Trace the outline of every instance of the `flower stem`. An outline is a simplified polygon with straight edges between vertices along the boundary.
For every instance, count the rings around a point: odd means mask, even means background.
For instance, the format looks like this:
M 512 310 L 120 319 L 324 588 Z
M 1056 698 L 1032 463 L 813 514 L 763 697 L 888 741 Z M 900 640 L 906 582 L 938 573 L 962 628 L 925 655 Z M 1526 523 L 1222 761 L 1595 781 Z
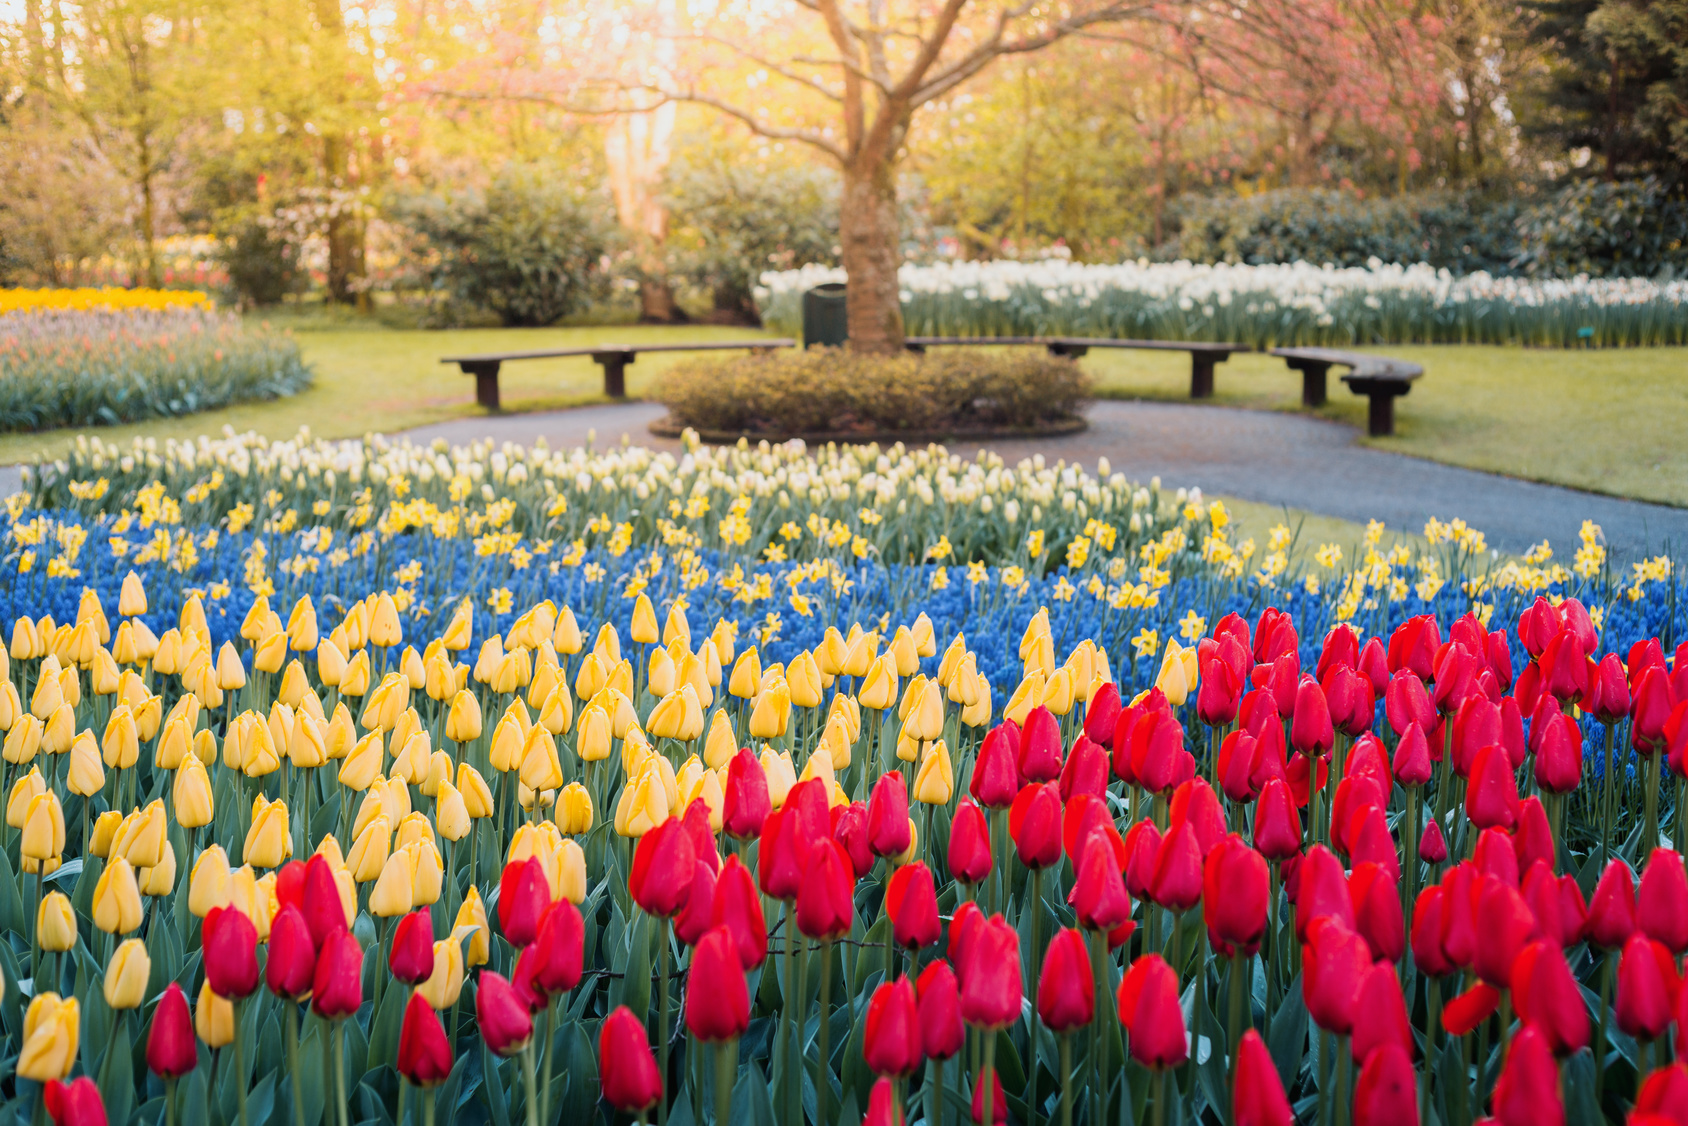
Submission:
M 289 998 L 284 1002 L 286 1018 L 287 1046 L 287 1056 L 292 1088 L 293 1116 L 295 1126 L 305 1126 L 303 1102 L 303 1078 L 298 1059 L 299 1040 L 298 1019 L 298 1005 Z
M 820 945 L 821 961 L 819 991 L 819 1019 L 817 1031 L 818 1060 L 819 1068 L 816 1076 L 818 1123 L 829 1124 L 830 1094 L 830 1022 L 832 957 L 835 944 L 831 941 L 822 941 Z
M 992 1126 L 994 1107 L 994 1086 L 993 1079 L 996 1038 L 995 1030 L 987 1029 L 983 1031 L 983 1063 L 980 1080 L 982 1126 Z
M 525 1100 L 526 1120 L 529 1126 L 539 1126 L 539 1108 L 537 1098 L 534 1053 L 534 1046 L 531 1038 L 521 1053 Z
M 1072 1088 L 1071 1031 L 1063 1031 L 1059 1038 L 1059 1055 L 1062 1078 L 1061 1111 L 1062 1126 L 1072 1126 Z
M 669 1079 L 669 1047 L 671 1012 L 670 981 L 670 933 L 671 920 L 665 916 L 659 921 L 659 960 L 660 986 L 658 1063 L 661 1095 L 658 1102 L 658 1126 L 667 1126 L 667 1087 Z
M 248 1126 L 247 1089 L 243 1039 L 241 1032 L 243 1001 L 234 1004 L 233 1035 L 233 1044 L 235 1052 L 236 1074 L 235 1085 L 241 1126 Z
M 333 1042 L 334 1063 L 337 1109 L 338 1126 L 348 1126 L 348 1115 L 345 1072 L 344 1027 L 344 1018 L 335 1021 L 332 1038 Z
M 726 1126 L 730 1118 L 734 1081 L 737 1069 L 738 1039 L 734 1037 L 714 1044 L 715 1080 L 715 1126 Z

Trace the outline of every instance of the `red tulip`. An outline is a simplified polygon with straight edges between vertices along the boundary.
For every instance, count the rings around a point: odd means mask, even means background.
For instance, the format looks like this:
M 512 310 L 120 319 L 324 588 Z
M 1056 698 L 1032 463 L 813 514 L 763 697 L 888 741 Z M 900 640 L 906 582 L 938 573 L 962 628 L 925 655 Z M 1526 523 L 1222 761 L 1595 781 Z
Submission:
M 854 874 L 847 855 L 837 842 L 826 839 L 811 849 L 809 855 L 809 868 L 796 899 L 796 919 L 799 931 L 811 939 L 834 941 L 850 932 L 853 921 Z
M 1092 696 L 1086 708 L 1084 726 L 1084 733 L 1093 743 L 1106 747 L 1111 745 L 1115 727 L 1122 708 L 1122 700 L 1117 686 L 1110 681 L 1101 685 Z
M 1294 1126 L 1294 1114 L 1289 1104 L 1274 1062 L 1258 1032 L 1250 1027 L 1240 1038 L 1235 1058 L 1233 1085 L 1233 1126 Z
M 1434 662 L 1432 703 L 1442 715 L 1454 714 L 1475 692 L 1475 681 L 1478 670 L 1483 667 L 1476 654 L 1457 641 L 1443 646 Z
M 1589 1023 L 1587 1010 L 1578 985 L 1572 975 L 1559 946 L 1548 941 L 1537 941 L 1526 947 L 1515 961 L 1510 985 L 1514 1005 L 1522 1022 L 1534 1025 L 1544 1032 L 1555 1055 L 1563 1057 L 1580 1052 L 1589 1042 Z
M 1124 839 L 1127 860 L 1124 875 L 1127 890 L 1132 897 L 1140 899 L 1149 898 L 1162 839 L 1158 829 L 1152 821 L 1145 820 L 1132 824 Z
M 1478 942 L 1475 915 L 1476 885 L 1480 876 L 1473 863 L 1467 862 L 1455 866 L 1445 874 L 1442 883 L 1445 892 L 1441 943 L 1449 958 L 1462 967 L 1471 966 Z
M 434 968 L 433 933 L 430 913 L 425 909 L 408 913 L 400 919 L 393 933 L 392 946 L 388 954 L 388 969 L 393 976 L 412 985 L 420 984 L 432 976 Z
M 959 983 L 949 963 L 939 960 L 928 965 L 917 980 L 918 1007 L 923 1053 L 933 1060 L 946 1060 L 959 1052 L 965 1041 L 965 1028 L 961 1015 Z
M 1402 913 L 1395 868 L 1372 862 L 1358 863 L 1349 879 L 1349 890 L 1355 913 L 1355 928 L 1366 941 L 1371 957 L 1394 963 L 1405 953 L 1405 925 Z
M 1430 820 L 1426 822 L 1417 847 L 1417 853 L 1420 860 L 1428 864 L 1441 864 L 1447 860 L 1448 852 L 1445 840 L 1438 821 Z
M 934 879 L 930 870 L 925 863 L 917 861 L 899 867 L 888 882 L 885 898 L 885 908 L 892 921 L 894 939 L 900 945 L 915 950 L 937 943 L 942 934 Z
M 1323 689 L 1312 677 L 1304 677 L 1297 686 L 1289 742 L 1298 752 L 1311 756 L 1321 756 L 1329 751 L 1335 743 L 1330 710 Z
M 1079 795 L 1092 795 L 1101 800 L 1108 786 L 1108 757 L 1104 748 L 1081 733 L 1070 750 L 1059 777 L 1059 791 L 1063 801 L 1070 801 Z
M 1477 755 L 1483 748 L 1501 742 L 1501 709 L 1485 698 L 1479 696 L 1468 699 L 1453 717 L 1451 734 L 1452 766 L 1457 775 L 1468 778 Z M 1556 707 L 1549 701 L 1548 707 L 1556 712 Z
M 983 881 L 991 871 L 992 857 L 989 827 L 983 812 L 972 800 L 962 799 L 957 805 L 950 827 L 949 846 L 946 858 L 951 877 L 965 884 L 974 885 Z
M 735 855 L 727 858 L 717 879 L 710 915 L 710 928 L 725 926 L 732 935 L 739 953 L 742 968 L 747 971 L 763 964 L 767 955 L 767 932 L 759 894 L 749 871 Z
M 993 1070 L 990 1077 L 990 1084 L 992 1099 L 992 1113 L 990 1119 L 993 1126 L 1007 1126 L 1007 1109 L 999 1071 Z M 982 1078 L 974 1084 L 970 1113 L 975 1126 L 982 1126 L 984 1119 L 984 1100 L 985 1085 Z
M 505 937 L 513 946 L 521 947 L 533 942 L 541 919 L 551 903 L 549 886 L 541 863 L 535 856 L 506 864 L 501 875 L 497 912 L 500 927 Z M 683 831 L 676 822 L 668 832 L 684 837 Z M 690 848 L 689 838 L 685 847 Z
M 1352 901 L 1340 861 L 1321 844 L 1310 848 L 1300 868 L 1300 884 L 1296 902 L 1296 933 L 1298 941 L 1308 943 L 1312 926 L 1320 917 L 1331 916 L 1342 922 L 1347 929 L 1354 930 L 1355 922 Z
M 1058 722 L 1047 708 L 1040 706 L 1027 713 L 1020 733 L 1017 762 L 1020 775 L 1023 781 L 1041 783 L 1051 781 L 1059 776 L 1062 764 L 1063 746 Z
M 803 882 L 810 842 L 803 830 L 797 809 L 789 801 L 785 806 L 770 813 L 764 821 L 757 856 L 757 879 L 761 892 L 776 900 L 794 901 Z
M 1334 727 L 1350 737 L 1355 737 L 1370 729 L 1375 719 L 1375 699 L 1370 681 L 1361 673 L 1349 667 L 1338 667 L 1330 670 L 1320 681 Z
M 1124 866 L 1126 855 L 1124 843 L 1113 826 L 1113 817 L 1105 799 L 1088 794 L 1079 794 L 1067 801 L 1062 817 L 1062 848 L 1077 870 L 1082 867 L 1083 855 L 1095 832 L 1103 833 L 1103 842 L 1114 851 L 1120 867 Z
M 1192 908 L 1202 899 L 1203 860 L 1193 827 L 1187 823 L 1169 831 L 1162 840 L 1157 854 L 1150 893 L 1150 897 L 1155 903 L 1180 915 Z
M 312 1009 L 327 1019 L 341 1019 L 355 1014 L 361 1006 L 363 998 L 362 979 L 363 950 L 351 932 L 342 931 L 328 938 L 319 954 L 313 975 L 312 990 Z
M 1447 977 L 1459 968 L 1447 955 L 1441 943 L 1444 895 L 1444 889 L 1438 885 L 1422 889 L 1415 901 L 1410 939 L 1414 964 L 1420 972 L 1432 977 Z
M 1355 1061 L 1361 1063 L 1375 1050 L 1386 1045 L 1396 1045 L 1410 1055 L 1414 1046 L 1414 1040 L 1403 995 L 1392 966 L 1386 962 L 1375 962 L 1362 975 L 1356 995 L 1351 1044 L 1351 1051 Z
M 1229 665 L 1216 654 L 1200 663 L 1196 705 L 1197 714 L 1202 723 L 1210 727 L 1221 727 L 1229 724 L 1236 716 L 1240 702 L 1242 685 Z
M 1129 1033 L 1129 1048 L 1132 1058 L 1146 1068 L 1161 1070 L 1177 1067 L 1187 1059 L 1186 1030 L 1180 1005 L 1177 974 L 1158 954 L 1148 954 L 1137 959 L 1127 971 L 1119 986 L 1117 1000 L 1119 1017 Z
M 620 1111 L 631 1114 L 643 1112 L 656 1103 L 663 1093 L 662 1080 L 640 1019 L 626 1006 L 616 1008 L 605 1020 L 599 1033 L 599 1074 L 603 1098 Z M 521 1015 L 529 1024 L 527 1035 L 531 1035 L 531 1023 L 524 1010 Z M 496 975 L 482 973 L 482 981 Z
M 1392 674 L 1406 669 L 1423 682 L 1432 679 L 1434 658 L 1441 645 L 1440 631 L 1434 616 L 1421 615 L 1409 619 L 1396 629 L 1388 642 L 1388 666 Z
M 969 788 L 972 798 L 986 808 L 998 811 L 1012 804 L 1021 784 L 1018 762 L 1019 731 L 1011 721 L 1005 721 L 988 733 L 978 752 Z
M 536 983 L 549 997 L 568 992 L 577 986 L 583 973 L 585 931 L 584 922 L 577 908 L 566 898 L 553 904 L 544 917 L 532 947 L 538 960 L 535 977 Z
M 1254 825 L 1254 846 L 1271 861 L 1279 861 L 1300 851 L 1302 838 L 1302 827 L 1298 813 L 1287 786 L 1282 780 L 1273 779 L 1262 788 L 1256 807 Z
M 1642 874 L 1637 895 L 1637 922 L 1640 930 L 1678 956 L 1688 949 L 1688 879 L 1681 856 L 1672 850 L 1655 847 Z
M 266 963 L 264 968 L 265 984 L 276 996 L 299 1000 L 311 991 L 316 952 L 307 920 L 297 905 L 289 904 L 280 908 L 271 922 Z
M 1541 789 L 1557 794 L 1574 790 L 1581 781 L 1583 755 L 1582 734 L 1580 726 L 1568 715 L 1559 714 L 1541 729 L 1542 735 L 1536 750 L 1535 777 Z
M 1681 1126 L 1688 1121 L 1688 1063 L 1680 1061 L 1658 1068 L 1649 1074 L 1637 1093 L 1634 1111 L 1629 1121 L 1636 1124 L 1643 1116 L 1657 1116 L 1645 1120 L 1649 1126 L 1656 1122 L 1661 1126 Z
M 723 926 L 714 928 L 702 936 L 694 947 L 685 1000 L 685 1019 L 688 1030 L 699 1040 L 712 1043 L 737 1038 L 749 1028 L 750 1002 L 737 944 L 730 930 Z
M 867 841 L 873 854 L 882 857 L 895 857 L 907 851 L 911 842 L 907 789 L 901 771 L 891 771 L 881 776 L 873 788 L 867 808 Z
M 1106 829 L 1093 830 L 1092 843 L 1082 851 L 1077 878 L 1067 900 L 1073 905 L 1079 926 L 1092 930 L 1112 931 L 1130 921 L 1133 908 L 1120 869 L 1117 856 L 1107 836 Z
M 1630 710 L 1632 722 L 1631 737 L 1632 747 L 1644 754 L 1656 753 L 1663 743 L 1665 725 L 1676 703 L 1676 695 L 1671 678 L 1667 677 L 1663 668 L 1654 667 L 1645 670 L 1636 684 Z
M 1500 991 L 1480 980 L 1470 988 L 1449 1001 L 1443 1011 L 1442 1018 L 1443 1029 L 1450 1035 L 1457 1037 L 1467 1035 L 1492 1016 L 1499 1004 Z
M 1590 673 L 1589 696 L 1583 701 L 1582 708 L 1604 724 L 1615 724 L 1628 715 L 1631 701 L 1630 688 L 1625 668 L 1616 653 L 1608 653 Z
M 1141 786 L 1152 793 L 1163 794 L 1172 789 L 1179 780 L 1180 756 L 1187 755 L 1183 728 L 1169 710 L 1147 711 L 1134 725 L 1131 735 L 1130 763 L 1132 774 Z
M 835 807 L 830 811 L 831 836 L 843 849 L 850 862 L 852 873 L 858 879 L 866 875 L 876 860 L 869 837 L 867 805 L 861 802 L 853 802 L 846 805 Z
M 1292 652 L 1297 649 L 1299 642 L 1293 622 L 1288 614 L 1274 607 L 1267 607 L 1262 612 L 1256 626 L 1252 656 L 1256 663 L 1270 661 L 1287 652 Z M 1240 639 L 1246 643 L 1247 638 L 1245 633 Z
M 1545 597 L 1539 596 L 1534 603 L 1520 614 L 1517 630 L 1520 643 L 1531 657 L 1539 657 L 1553 637 L 1559 632 L 1562 625 L 1560 611 L 1547 601 Z
M 1415 723 L 1427 733 L 1437 725 L 1438 719 L 1435 708 L 1422 680 L 1410 671 L 1402 670 L 1392 675 L 1385 691 L 1385 712 L 1392 729 L 1402 735 L 1409 726 Z
M 969 943 L 966 968 L 962 976 L 961 1012 L 966 1024 L 989 1030 L 1005 1028 L 1019 1018 L 1023 993 L 1018 935 L 999 913 L 988 919 Z
M 711 814 L 707 803 L 701 797 L 692 799 L 681 818 L 681 822 L 692 841 L 696 860 L 709 866 L 712 874 L 720 869 L 721 860 L 717 847 L 715 833 L 710 822 Z
M 1614 1009 L 1618 1025 L 1626 1034 L 1639 1039 L 1654 1040 L 1668 1031 L 1673 1015 L 1679 982 L 1674 960 L 1666 946 L 1637 933 L 1625 944 L 1618 968 L 1618 986 Z
M 1417 1084 L 1410 1053 L 1399 1044 L 1388 1042 L 1376 1047 L 1364 1060 L 1354 1089 L 1353 1126 L 1419 1126 Z
M 671 818 L 647 832 L 638 842 L 628 883 L 634 901 L 648 914 L 660 917 L 672 917 L 683 907 L 691 889 L 696 863 L 696 852 L 693 840 L 679 819 Z M 502 898 L 499 904 L 501 923 L 505 922 Z M 538 919 L 534 918 L 534 930 L 528 934 L 536 933 Z M 517 946 L 526 944 L 513 940 Z
M 1623 860 L 1614 858 L 1607 866 L 1600 879 L 1588 909 L 1587 930 L 1590 941 L 1599 948 L 1608 951 L 1622 948 L 1637 929 L 1637 914 L 1633 872 Z
M 1215 773 L 1226 796 L 1234 802 L 1245 803 L 1253 800 L 1259 795 L 1253 783 L 1253 770 L 1259 749 L 1257 740 L 1244 729 L 1239 728 L 1230 732 L 1221 743 L 1216 761 Z
M 1561 702 L 1577 703 L 1587 694 L 1589 681 L 1588 660 L 1580 641 L 1569 629 L 1562 629 L 1549 643 L 1537 662 L 1540 672 L 1543 691 Z
M 232 1001 L 247 997 L 258 987 L 259 973 L 256 956 L 257 934 L 255 927 L 245 914 L 234 908 L 213 908 L 205 917 L 202 926 L 202 944 L 206 977 L 212 991 L 219 996 Z
M 1315 676 L 1322 681 L 1333 667 L 1352 669 L 1357 666 L 1359 658 L 1359 634 L 1354 628 L 1346 624 L 1338 624 L 1326 634 L 1315 669 Z
M 1364 940 L 1338 918 L 1321 917 L 1309 929 L 1309 940 L 1304 952 L 1303 995 L 1311 1018 L 1321 1029 L 1347 1036 L 1352 1031 L 1360 981 L 1371 965 L 1369 950 Z
M 1474 955 L 1473 968 L 1482 980 L 1498 988 L 1507 988 L 1510 983 L 1513 962 L 1520 950 L 1539 935 L 1535 916 L 1519 892 L 1493 876 L 1483 876 L 1477 886 L 1475 908 L 1482 930 Z
M 876 1081 L 871 1089 L 868 1106 L 863 1122 L 863 1126 L 903 1126 L 902 1111 L 896 1104 L 896 1097 L 892 1081 L 888 1078 L 881 1078 Z
M 1479 833 L 1472 862 L 1480 874 L 1494 876 L 1511 887 L 1520 887 L 1518 858 L 1510 837 L 1499 829 L 1487 829 Z
M 1467 816 L 1477 828 L 1500 827 L 1510 830 L 1517 821 L 1519 802 L 1515 778 L 1504 748 L 1489 746 L 1480 751 L 1474 764 L 1465 803 Z
M 108 1119 L 99 1089 L 92 1078 L 84 1075 L 67 1084 L 57 1079 L 49 1080 L 42 1095 L 45 1107 L 55 1126 L 107 1126 Z
M 411 1084 L 424 1088 L 430 1088 L 444 1082 L 449 1076 L 454 1064 L 454 1054 L 439 1016 L 420 993 L 412 993 L 404 1012 L 397 1053 L 396 1070 Z
M 905 976 L 893 982 L 879 985 L 870 999 L 865 1020 L 863 1043 L 863 1060 L 874 1073 L 881 1076 L 904 1077 L 913 1073 L 922 1063 L 921 1030 L 916 989 Z
M 330 935 L 349 927 L 334 870 L 327 857 L 315 853 L 304 865 L 301 909 L 309 928 L 314 947 L 319 950 Z
M 983 928 L 985 917 L 975 901 L 963 901 L 957 908 L 950 923 L 946 955 L 959 976 L 964 976 L 970 963 L 969 959 L 973 940 Z
M 1227 833 L 1226 819 L 1218 797 L 1206 781 L 1198 776 L 1182 783 L 1174 791 L 1170 804 L 1170 828 L 1175 829 L 1188 823 L 1194 831 L 1200 852 L 1204 858 Z
M 1237 834 L 1231 834 L 1223 839 L 1208 855 L 1204 865 L 1203 886 L 1204 917 L 1210 942 L 1216 953 L 1225 958 L 1237 955 L 1252 956 L 1258 949 L 1266 926 L 1269 894 L 1269 874 L 1266 860 Z
M 1355 667 L 1370 682 L 1375 697 L 1384 695 L 1390 676 L 1384 645 L 1380 638 L 1372 637 L 1361 647 Z
M 146 1057 L 148 1069 L 162 1079 L 179 1078 L 191 1072 L 197 1065 L 197 1041 L 187 1000 L 179 984 L 173 981 L 166 986 L 154 1011 L 148 1031 Z
M 723 827 L 728 834 L 742 841 L 761 835 L 764 822 L 772 810 L 766 777 L 756 756 L 750 750 L 741 748 L 730 760 L 726 783 L 723 789 Z
M 1089 1024 L 1094 1017 L 1095 989 L 1089 957 L 1083 935 L 1078 930 L 1064 929 L 1056 933 L 1045 954 L 1036 997 L 1039 1017 L 1052 1032 L 1061 1033 Z
M 1526 1024 L 1513 1037 L 1500 1075 L 1495 1086 L 1492 1104 L 1499 1126 L 1563 1126 L 1565 1117 L 1557 1064 L 1552 1055 L 1545 1034 L 1534 1026 Z
M 1062 814 L 1058 785 L 1032 782 L 1026 784 L 1015 799 L 1009 813 L 1009 831 L 1020 860 L 1028 868 L 1044 868 L 1060 862 L 1062 852 L 1061 830 Z
M 1251 680 L 1258 687 L 1263 687 L 1272 695 L 1277 712 L 1286 718 L 1292 718 L 1297 701 L 1297 691 L 1301 676 L 1298 654 L 1292 650 L 1281 654 L 1268 663 L 1256 666 L 1251 674 Z
M 306 866 L 305 862 L 295 859 L 288 862 L 277 869 L 274 885 L 274 895 L 278 908 L 290 905 L 303 909 Z
M 694 946 L 713 925 L 713 909 L 717 878 L 712 860 L 699 857 L 694 863 L 691 885 L 686 895 L 685 904 L 673 921 L 674 932 L 686 946 Z
M 1568 598 L 1558 606 L 1563 627 L 1575 636 L 1582 651 L 1585 655 L 1593 653 L 1598 647 L 1598 633 L 1589 613 L 1579 599 Z

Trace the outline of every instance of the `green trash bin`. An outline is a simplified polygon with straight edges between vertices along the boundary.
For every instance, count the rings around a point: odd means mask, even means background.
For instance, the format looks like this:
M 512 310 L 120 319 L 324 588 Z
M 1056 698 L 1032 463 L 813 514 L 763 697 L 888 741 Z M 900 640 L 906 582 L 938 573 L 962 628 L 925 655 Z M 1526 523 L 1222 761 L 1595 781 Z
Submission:
M 822 283 L 806 291 L 802 297 L 802 327 L 803 347 L 820 346 L 843 346 L 848 340 L 846 301 L 846 283 Z

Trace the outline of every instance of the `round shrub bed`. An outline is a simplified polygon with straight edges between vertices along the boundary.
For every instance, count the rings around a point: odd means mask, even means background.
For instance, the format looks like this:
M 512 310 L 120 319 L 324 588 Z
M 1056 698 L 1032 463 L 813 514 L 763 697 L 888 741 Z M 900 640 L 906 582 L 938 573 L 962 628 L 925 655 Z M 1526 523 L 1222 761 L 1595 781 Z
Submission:
M 651 426 L 659 434 L 693 427 L 707 440 L 751 437 L 842 439 L 1000 436 L 1073 432 L 1084 425 L 1080 412 L 1089 397 L 1090 381 L 1073 360 L 1029 352 L 988 353 L 949 351 L 925 355 L 878 356 L 829 349 L 689 361 L 671 368 L 652 394 L 669 409 L 669 417 Z

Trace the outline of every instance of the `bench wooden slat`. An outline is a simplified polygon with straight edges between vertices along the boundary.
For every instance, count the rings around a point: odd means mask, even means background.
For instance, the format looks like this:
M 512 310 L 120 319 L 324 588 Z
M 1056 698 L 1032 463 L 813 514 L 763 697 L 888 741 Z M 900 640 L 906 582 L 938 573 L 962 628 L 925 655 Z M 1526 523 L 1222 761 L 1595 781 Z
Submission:
M 918 336 L 905 338 L 905 349 L 922 354 L 930 346 L 1044 345 L 1052 355 L 1080 358 L 1092 348 L 1180 351 L 1191 356 L 1191 398 L 1199 399 L 1213 396 L 1214 364 L 1226 361 L 1231 354 L 1250 350 L 1249 346 L 1241 344 L 1189 341 L 1158 341 L 1088 337 L 942 337 Z
M 567 348 L 480 354 L 442 358 L 440 363 L 456 363 L 464 374 L 473 375 L 477 380 L 476 401 L 486 409 L 497 410 L 500 405 L 498 377 L 503 362 L 518 360 L 588 356 L 603 369 L 605 395 L 614 398 L 625 398 L 625 368 L 642 352 L 667 352 L 733 350 L 769 350 L 795 346 L 796 341 L 788 337 L 733 341 L 714 341 L 687 343 L 622 344 L 612 343 Z

